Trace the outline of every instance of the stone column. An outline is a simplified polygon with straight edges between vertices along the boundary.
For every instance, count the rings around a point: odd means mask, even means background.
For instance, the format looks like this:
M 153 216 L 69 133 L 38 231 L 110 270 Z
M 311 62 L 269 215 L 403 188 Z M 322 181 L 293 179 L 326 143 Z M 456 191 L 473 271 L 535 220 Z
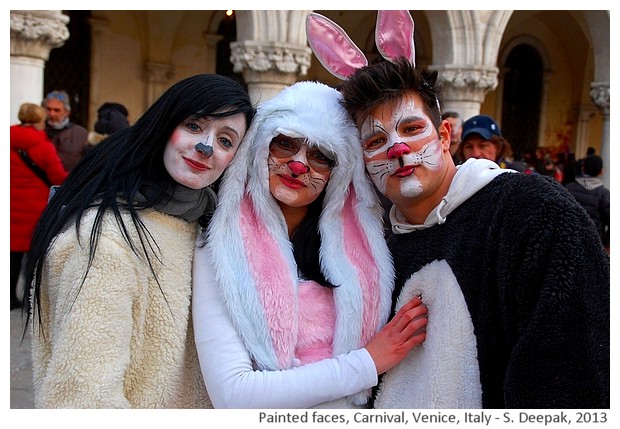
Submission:
M 249 40 L 231 42 L 231 59 L 235 72 L 242 72 L 252 101 L 255 105 L 271 98 L 286 87 L 291 85 L 297 81 L 298 75 L 305 75 L 310 65 L 311 51 L 309 47 L 286 43 L 276 42 L 264 42 Z
M 602 133 L 601 150 L 601 155 L 604 164 L 603 179 L 605 186 L 610 190 L 610 169 L 611 165 L 610 148 L 610 82 L 592 82 L 591 87 L 590 96 L 595 104 L 599 109 L 602 115 L 602 125 L 603 129 Z
M 12 10 L 10 14 L 10 77 L 11 83 L 10 106 L 10 124 L 18 123 L 17 115 L 20 105 L 25 102 L 40 103 L 44 97 L 43 90 L 45 62 L 49 59 L 51 49 L 62 46 L 69 37 L 69 32 L 66 25 L 69 21 L 69 17 L 62 14 L 60 10 L 46 11 L 32 11 Z
M 443 85 L 442 97 L 443 111 L 457 111 L 465 120 L 472 116 L 479 114 L 481 105 L 484 101 L 486 94 L 496 88 L 498 84 L 498 76 L 499 70 L 496 66 L 446 65 L 434 65 L 429 68 L 439 71 L 438 79 Z
M 543 124 L 546 124 L 548 120 L 548 109 L 549 89 L 549 85 L 552 74 L 551 70 L 544 70 L 542 84 L 541 103 L 540 120 L 538 140 L 538 145 L 544 145 L 545 141 L 545 132 Z
M 589 145 L 590 123 L 596 112 L 596 108 L 589 104 L 585 105 L 579 105 L 574 108 L 575 125 L 573 128 L 575 136 L 574 137 L 574 152 L 578 159 L 584 156 Z
M 162 63 L 149 61 L 145 65 L 146 84 L 145 101 L 145 110 L 155 101 L 159 98 L 159 97 L 170 85 L 170 81 L 174 74 L 172 65 L 168 63 Z
M 207 33 L 206 32 L 202 34 L 206 44 L 206 63 L 205 72 L 213 74 L 216 73 L 216 64 L 217 60 L 216 56 L 217 52 L 217 43 L 225 37 L 222 35 Z

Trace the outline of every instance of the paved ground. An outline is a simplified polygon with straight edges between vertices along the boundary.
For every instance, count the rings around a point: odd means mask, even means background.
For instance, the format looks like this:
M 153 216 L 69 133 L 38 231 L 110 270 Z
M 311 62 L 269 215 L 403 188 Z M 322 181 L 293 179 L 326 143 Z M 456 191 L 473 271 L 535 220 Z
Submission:
M 32 377 L 32 366 L 30 348 L 30 337 L 28 334 L 22 341 L 23 327 L 23 322 L 21 310 L 17 309 L 10 312 L 10 409 L 30 409 L 34 408 L 33 400 Z

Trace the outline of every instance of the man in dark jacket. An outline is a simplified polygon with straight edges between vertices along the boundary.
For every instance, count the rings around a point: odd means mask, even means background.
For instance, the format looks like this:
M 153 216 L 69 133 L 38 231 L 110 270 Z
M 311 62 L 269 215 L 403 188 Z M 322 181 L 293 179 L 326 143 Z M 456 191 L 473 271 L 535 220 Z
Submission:
M 393 232 L 388 241 L 397 274 L 394 296 L 395 311 L 410 297 L 421 293 L 429 314 L 425 347 L 412 351 L 406 360 L 383 376 L 374 406 L 384 408 L 610 408 L 610 258 L 591 237 L 597 234 L 586 213 L 561 184 L 536 176 L 505 170 L 487 159 L 471 159 L 456 167 L 449 152 L 450 134 L 441 116 L 436 87 L 437 74 L 419 71 L 403 58 L 399 61 L 387 61 L 360 68 L 341 85 L 345 105 L 360 129 L 366 168 L 378 189 L 394 203 L 389 213 Z
M 576 176 L 575 181 L 567 184 L 566 188 L 584 208 L 594 223 L 601 241 L 606 250 L 609 252 L 610 238 L 610 191 L 604 185 L 603 181 L 600 177 L 603 170 L 603 162 L 602 158 L 596 155 L 590 155 L 583 160 L 583 174 Z
M 46 133 L 56 148 L 58 154 L 66 170 L 69 171 L 77 164 L 82 157 L 87 143 L 88 132 L 86 128 L 74 123 L 70 121 L 71 106 L 69 96 L 66 91 L 52 91 L 46 95 L 42 105 L 46 109 L 47 117 L 45 128 Z

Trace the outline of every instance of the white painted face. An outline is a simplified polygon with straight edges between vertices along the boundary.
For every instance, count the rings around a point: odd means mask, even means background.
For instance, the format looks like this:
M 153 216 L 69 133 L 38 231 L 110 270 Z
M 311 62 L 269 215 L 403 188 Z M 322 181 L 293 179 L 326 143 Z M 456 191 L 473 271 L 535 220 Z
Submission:
M 443 155 L 444 147 L 430 119 L 424 111 L 422 99 L 416 94 L 409 94 L 396 104 L 386 103 L 378 106 L 361 126 L 361 132 L 365 163 L 367 171 L 377 188 L 385 195 L 393 201 L 397 199 L 418 197 L 435 184 L 434 176 L 445 166 Z
M 331 172 L 332 160 L 316 148 L 312 148 L 298 139 L 282 135 L 278 135 L 271 141 L 268 162 L 270 191 L 276 200 L 287 206 L 294 207 L 304 207 L 315 201 L 327 185 Z
M 219 178 L 234 156 L 246 131 L 246 123 L 245 116 L 241 113 L 230 116 L 219 118 L 188 118 L 175 128 L 164 150 L 164 164 L 167 171 L 175 181 L 191 189 L 201 189 L 207 187 Z M 198 144 L 198 149 L 209 147 L 208 151 L 196 149 Z

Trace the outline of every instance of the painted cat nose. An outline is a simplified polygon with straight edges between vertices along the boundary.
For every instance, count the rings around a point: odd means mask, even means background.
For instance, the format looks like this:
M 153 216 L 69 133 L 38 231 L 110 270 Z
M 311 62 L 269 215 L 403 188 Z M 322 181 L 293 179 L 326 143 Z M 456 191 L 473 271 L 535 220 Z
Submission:
M 200 141 L 197 145 L 196 143 L 195 149 L 204 156 L 208 158 L 212 156 L 213 154 L 213 148 L 212 146 L 208 146 L 201 142 Z
M 404 143 L 396 143 L 390 148 L 388 150 L 387 154 L 389 158 L 398 158 L 405 154 L 407 154 L 411 151 L 408 145 Z
M 298 161 L 289 161 L 287 164 L 290 169 L 295 176 L 299 176 L 308 172 L 310 168 L 303 163 Z

